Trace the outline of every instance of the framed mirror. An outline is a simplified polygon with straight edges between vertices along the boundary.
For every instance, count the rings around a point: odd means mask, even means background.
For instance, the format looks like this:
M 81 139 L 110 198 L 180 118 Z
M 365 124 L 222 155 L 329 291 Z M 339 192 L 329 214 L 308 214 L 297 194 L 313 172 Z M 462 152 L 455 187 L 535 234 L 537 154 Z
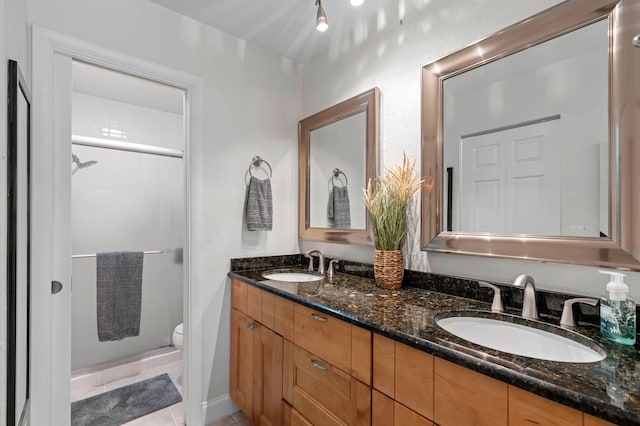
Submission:
M 30 397 L 29 379 L 30 369 L 29 334 L 30 308 L 30 107 L 30 93 L 16 61 L 8 60 L 8 106 L 7 193 L 8 197 L 7 210 L 7 358 L 7 386 L 6 425 L 25 425 Z
M 422 249 L 433 251 L 526 259 L 636 270 L 640 270 L 640 224 L 637 219 L 640 206 L 640 152 L 631 148 L 640 133 L 637 116 L 640 105 L 640 88 L 634 80 L 640 70 L 640 51 L 636 37 L 640 32 L 640 0 L 569 0 L 425 66 L 422 75 L 422 171 L 425 178 L 422 194 Z
M 362 194 L 368 180 L 376 177 L 379 172 L 379 88 L 373 88 L 304 119 L 299 122 L 299 239 L 306 240 L 358 244 L 373 244 L 368 236 L 368 218 Z

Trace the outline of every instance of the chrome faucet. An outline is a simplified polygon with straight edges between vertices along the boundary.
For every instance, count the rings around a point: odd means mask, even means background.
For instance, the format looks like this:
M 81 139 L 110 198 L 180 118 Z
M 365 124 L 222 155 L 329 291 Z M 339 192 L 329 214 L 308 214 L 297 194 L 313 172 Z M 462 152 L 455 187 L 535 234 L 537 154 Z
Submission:
M 319 259 L 318 273 L 320 274 L 324 274 L 325 270 L 324 261 L 324 255 L 322 251 L 318 249 L 311 249 L 305 253 L 305 256 L 309 257 L 315 255 L 317 255 Z M 313 271 L 312 267 L 312 263 L 310 263 L 310 271 Z
M 535 285 L 534 278 L 528 275 L 524 274 L 518 276 L 514 281 L 513 285 L 517 287 L 523 287 L 524 291 L 522 314 L 522 317 L 532 319 L 539 319 L 536 302 Z

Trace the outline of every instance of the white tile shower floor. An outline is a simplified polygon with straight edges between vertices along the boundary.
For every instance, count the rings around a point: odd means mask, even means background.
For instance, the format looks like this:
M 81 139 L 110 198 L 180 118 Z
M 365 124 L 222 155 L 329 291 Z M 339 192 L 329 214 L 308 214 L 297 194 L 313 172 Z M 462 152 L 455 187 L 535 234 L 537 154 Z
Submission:
M 137 374 L 116 380 L 103 384 L 91 386 L 71 392 L 71 400 L 72 402 L 103 393 L 110 390 L 134 383 L 166 373 L 169 375 L 179 392 L 182 394 L 182 387 L 180 378 L 182 371 L 182 361 L 175 361 L 168 364 L 145 370 Z M 182 402 L 126 423 L 127 426 L 180 426 L 184 424 L 183 419 L 183 411 Z

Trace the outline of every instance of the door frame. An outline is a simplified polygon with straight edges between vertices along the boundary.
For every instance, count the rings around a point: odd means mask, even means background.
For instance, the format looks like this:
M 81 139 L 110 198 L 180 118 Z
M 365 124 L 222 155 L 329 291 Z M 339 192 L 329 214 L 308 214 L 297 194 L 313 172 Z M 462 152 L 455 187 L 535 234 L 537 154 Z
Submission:
M 53 425 L 68 424 L 70 408 L 70 342 L 57 344 L 55 314 L 58 309 L 56 297 L 51 295 L 51 280 L 58 280 L 70 288 L 70 238 L 61 248 L 51 225 L 59 222 L 55 214 L 61 210 L 56 204 L 58 192 L 67 183 L 70 191 L 70 175 L 68 182 L 61 182 L 56 171 L 62 167 L 69 169 L 67 150 L 71 148 L 71 109 L 55 108 L 59 87 L 67 89 L 71 80 L 70 67 L 60 67 L 55 64 L 67 60 L 74 59 L 166 84 L 185 90 L 185 141 L 183 163 L 185 190 L 185 226 L 183 312 L 184 326 L 183 371 L 183 405 L 186 425 L 202 425 L 202 388 L 201 384 L 202 356 L 200 289 L 202 281 L 201 274 L 201 241 L 197 231 L 202 229 L 201 205 L 197 200 L 202 200 L 202 111 L 203 83 L 200 77 L 83 41 L 34 25 L 32 33 L 33 50 L 32 75 L 33 118 L 32 163 L 34 174 L 33 180 L 32 289 L 32 328 L 31 423 L 39 425 Z M 69 266 L 60 268 L 53 253 L 61 250 L 69 253 Z

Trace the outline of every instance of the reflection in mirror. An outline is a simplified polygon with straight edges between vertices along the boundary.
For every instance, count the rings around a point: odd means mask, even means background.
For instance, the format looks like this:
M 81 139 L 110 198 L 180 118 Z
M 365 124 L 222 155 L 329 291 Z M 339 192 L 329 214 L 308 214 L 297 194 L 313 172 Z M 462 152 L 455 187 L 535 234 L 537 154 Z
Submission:
M 366 186 L 366 115 L 364 111 L 312 131 L 310 137 L 310 227 L 315 228 L 336 228 L 366 230 L 366 211 L 362 202 L 361 189 Z
M 371 244 L 367 231 L 368 224 L 362 193 L 367 181 L 378 175 L 379 101 L 379 90 L 375 88 L 340 103 L 300 121 L 299 126 L 299 238 L 305 240 L 360 244 Z
M 640 204 L 640 189 L 633 175 L 640 162 L 640 153 L 631 149 L 637 131 L 636 106 L 640 105 L 639 86 L 634 82 L 639 70 L 638 49 L 633 47 L 632 38 L 640 32 L 640 21 L 637 15 L 640 0 L 569 0 L 424 67 L 422 100 L 423 172 L 425 179 L 422 196 L 422 247 L 432 251 L 528 259 L 640 270 L 640 228 L 636 210 Z
M 452 231 L 559 236 L 608 237 L 608 222 L 608 62 L 608 21 L 604 19 L 530 48 L 447 79 L 443 82 L 443 136 L 444 170 L 450 171 L 444 183 L 452 188 L 452 198 L 444 191 L 443 220 L 447 221 L 445 228 Z

